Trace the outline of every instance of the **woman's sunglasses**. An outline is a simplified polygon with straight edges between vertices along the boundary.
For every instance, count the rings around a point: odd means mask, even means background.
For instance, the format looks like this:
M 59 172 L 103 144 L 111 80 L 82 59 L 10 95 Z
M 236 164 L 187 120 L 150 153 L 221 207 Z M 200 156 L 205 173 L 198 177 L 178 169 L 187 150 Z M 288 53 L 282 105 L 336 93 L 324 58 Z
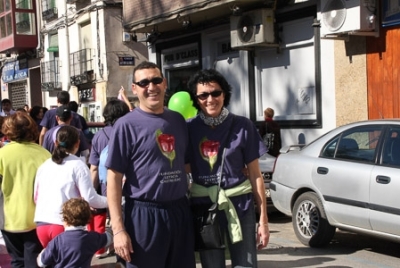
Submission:
M 148 86 L 151 82 L 152 83 L 155 85 L 161 84 L 163 82 L 163 78 L 159 77 L 155 77 L 149 80 L 150 79 L 144 79 L 138 82 L 133 82 L 133 84 L 138 85 L 138 86 L 143 88 Z
M 220 90 L 216 90 L 218 91 L 209 92 L 211 93 L 205 92 L 201 94 L 195 96 L 197 97 L 197 98 L 201 100 L 207 100 L 210 95 L 214 98 L 221 96 L 221 94 L 224 92 Z

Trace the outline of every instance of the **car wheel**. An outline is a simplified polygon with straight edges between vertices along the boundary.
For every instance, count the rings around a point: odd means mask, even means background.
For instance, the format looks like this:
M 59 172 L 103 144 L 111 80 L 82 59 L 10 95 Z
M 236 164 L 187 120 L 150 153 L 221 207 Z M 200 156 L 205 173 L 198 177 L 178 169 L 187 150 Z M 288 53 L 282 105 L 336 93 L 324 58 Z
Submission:
M 300 242 L 305 245 L 312 247 L 320 247 L 329 243 L 334 235 L 336 228 L 332 226 L 328 223 L 322 203 L 316 194 L 312 192 L 306 192 L 298 197 L 294 205 L 293 212 L 292 222 L 295 233 Z

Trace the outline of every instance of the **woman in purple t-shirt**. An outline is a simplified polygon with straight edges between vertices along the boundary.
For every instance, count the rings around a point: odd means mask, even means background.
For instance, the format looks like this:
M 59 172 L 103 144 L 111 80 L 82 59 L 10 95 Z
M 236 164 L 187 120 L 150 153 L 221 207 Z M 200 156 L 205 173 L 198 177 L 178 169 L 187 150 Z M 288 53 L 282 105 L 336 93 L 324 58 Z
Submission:
M 210 191 L 218 185 L 218 178 L 221 173 L 221 192 L 225 192 L 232 205 L 227 207 L 225 214 L 220 206 L 220 221 L 221 231 L 228 236 L 227 240 L 233 267 L 257 267 L 257 259 L 256 248 L 260 249 L 267 246 L 269 239 L 269 233 L 265 192 L 263 179 L 259 167 L 258 158 L 264 154 L 267 150 L 253 122 L 244 117 L 231 114 L 227 109 L 231 95 L 231 88 L 225 78 L 217 71 L 211 69 L 198 71 L 188 82 L 189 91 L 194 107 L 200 111 L 195 118 L 188 120 L 190 142 L 188 155 L 190 159 L 193 182 L 191 193 L 193 203 L 212 203 L 208 195 L 202 195 L 205 190 Z M 225 256 L 223 250 L 213 249 L 200 251 L 202 267 L 225 267 Z M 256 223 L 255 216 L 254 199 L 260 214 L 260 218 L 257 230 L 257 239 L 254 234 Z M 223 148 L 226 148 L 226 153 L 223 170 L 220 169 Z

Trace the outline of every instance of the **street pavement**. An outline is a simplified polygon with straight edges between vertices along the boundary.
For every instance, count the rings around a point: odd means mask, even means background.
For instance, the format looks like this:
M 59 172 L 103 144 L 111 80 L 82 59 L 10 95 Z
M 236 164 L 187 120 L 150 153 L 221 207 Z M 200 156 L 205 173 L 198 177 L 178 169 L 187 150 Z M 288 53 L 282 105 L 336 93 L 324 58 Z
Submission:
M 382 268 L 400 267 L 400 257 L 399 244 L 394 242 L 347 232 L 338 229 L 334 238 L 330 244 L 324 248 L 310 248 L 301 244 L 297 239 L 294 233 L 290 218 L 278 213 L 269 216 L 270 240 L 268 248 L 258 251 L 258 268 L 294 268 L 298 267 L 317 268 L 373 268 L 377 267 Z M 101 259 L 92 258 L 92 268 L 117 268 L 115 256 L 111 256 Z M 0 268 L 12 268 L 9 264 L 9 257 L 6 253 L 5 248 L 1 243 L 0 238 Z M 231 268 L 230 261 L 227 259 L 227 268 Z M 201 268 L 200 262 L 197 262 L 196 268 Z
M 258 251 L 258 268 L 274 268 L 278 266 L 271 266 L 271 255 L 276 255 L 276 260 L 282 260 L 280 256 L 280 252 L 276 250 L 283 248 L 282 244 L 288 241 L 282 240 L 279 236 L 273 235 L 278 233 L 280 223 L 289 221 L 290 219 L 279 214 L 270 215 L 273 219 L 273 221 L 270 220 L 270 229 L 271 235 L 270 242 L 266 248 L 262 250 Z M 112 268 L 116 267 L 115 264 L 116 261 L 115 256 L 110 256 L 103 259 L 99 259 L 93 258 L 91 267 L 96 268 Z M 196 263 L 196 268 L 201 268 L 201 263 L 198 261 Z M 231 263 L 228 259 L 226 263 L 227 264 L 227 268 L 231 267 Z M 297 267 L 295 266 L 287 266 L 290 267 Z M 198 256 L 195 258 L 198 260 Z M 283 232 L 286 233 L 286 231 Z

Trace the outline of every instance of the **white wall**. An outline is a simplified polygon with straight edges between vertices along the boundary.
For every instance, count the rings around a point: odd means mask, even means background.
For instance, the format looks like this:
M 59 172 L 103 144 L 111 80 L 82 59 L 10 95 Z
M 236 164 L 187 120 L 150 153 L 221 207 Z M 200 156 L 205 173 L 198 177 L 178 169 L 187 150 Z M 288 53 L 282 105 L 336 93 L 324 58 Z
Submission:
M 231 112 L 249 117 L 250 109 L 256 109 L 257 121 L 263 121 L 263 110 L 269 106 L 274 107 L 278 120 L 307 120 L 316 118 L 317 106 L 315 95 L 311 96 L 313 101 L 311 107 L 291 107 L 298 106 L 299 88 L 310 88 L 310 95 L 315 88 L 314 36 L 314 31 L 311 26 L 313 19 L 312 17 L 290 22 L 282 26 L 282 37 L 283 41 L 281 49 L 286 50 L 281 53 L 275 48 L 260 48 L 253 52 L 242 50 L 235 50 L 222 54 L 218 52 L 219 43 L 230 41 L 229 25 L 225 25 L 202 32 L 202 68 L 215 68 L 222 73 L 233 87 L 231 104 L 229 108 Z M 298 128 L 282 129 L 282 141 L 284 146 L 301 143 L 309 143 L 321 135 L 336 127 L 335 88 L 334 46 L 331 40 L 321 40 L 321 101 L 320 106 L 322 117 L 322 128 L 316 128 L 304 127 Z M 250 82 L 255 82 L 257 107 L 250 107 L 249 95 L 250 91 Z M 254 57 L 255 66 L 255 81 L 247 81 L 249 75 L 248 57 Z M 156 50 L 149 48 L 149 61 L 156 61 Z M 276 57 L 282 57 L 281 61 Z M 279 63 L 278 67 L 273 65 Z

